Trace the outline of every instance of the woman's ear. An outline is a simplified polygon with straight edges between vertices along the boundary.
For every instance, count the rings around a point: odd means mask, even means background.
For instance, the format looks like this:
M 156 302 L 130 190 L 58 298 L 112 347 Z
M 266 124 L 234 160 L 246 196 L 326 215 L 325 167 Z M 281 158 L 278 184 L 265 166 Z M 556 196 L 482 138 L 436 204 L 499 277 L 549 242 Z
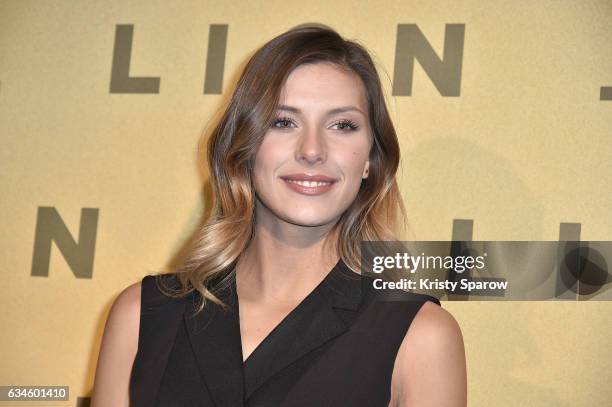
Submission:
M 365 165 L 363 173 L 362 178 L 365 179 L 368 177 L 369 171 L 369 160 L 367 160 Z

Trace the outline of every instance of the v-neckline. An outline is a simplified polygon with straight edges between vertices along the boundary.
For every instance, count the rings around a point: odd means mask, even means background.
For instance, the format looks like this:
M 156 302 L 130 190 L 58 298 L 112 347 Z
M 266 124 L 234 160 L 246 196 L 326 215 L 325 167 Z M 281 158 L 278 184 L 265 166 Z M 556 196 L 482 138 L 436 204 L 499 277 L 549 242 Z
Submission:
M 235 311 L 235 316 L 238 327 L 240 354 L 243 368 L 253 360 L 256 353 L 260 353 L 262 348 L 266 346 L 290 320 L 294 319 L 304 307 L 314 296 L 318 294 L 323 287 L 328 282 L 332 275 L 340 266 L 342 259 L 340 258 L 333 267 L 329 270 L 325 276 L 304 298 L 281 319 L 255 347 L 249 354 L 246 359 L 244 359 L 242 334 L 240 320 L 240 306 L 237 291 L 236 277 L 235 268 L 230 288 L 231 294 L 232 305 Z
M 271 377 L 348 330 L 363 303 L 364 295 L 363 288 L 367 289 L 358 273 L 354 272 L 340 259 L 318 285 L 292 310 L 278 323 L 247 357 L 243 360 L 235 280 L 232 272 L 215 281 L 213 290 L 228 308 L 209 304 L 200 312 L 195 311 L 200 302 L 193 296 L 193 302 L 186 302 L 183 317 L 186 332 L 199 370 L 217 405 L 241 406 Z M 170 334 L 167 340 L 171 341 Z

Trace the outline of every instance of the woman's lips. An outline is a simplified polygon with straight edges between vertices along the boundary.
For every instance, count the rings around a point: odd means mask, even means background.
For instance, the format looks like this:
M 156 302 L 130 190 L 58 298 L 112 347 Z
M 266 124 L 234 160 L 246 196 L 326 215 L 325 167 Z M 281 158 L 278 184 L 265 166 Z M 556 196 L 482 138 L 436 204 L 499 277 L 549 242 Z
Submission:
M 291 189 L 301 194 L 308 195 L 317 195 L 322 194 L 330 190 L 336 183 L 335 181 L 331 182 L 327 181 L 317 181 L 295 180 L 290 179 L 282 178 L 285 184 Z

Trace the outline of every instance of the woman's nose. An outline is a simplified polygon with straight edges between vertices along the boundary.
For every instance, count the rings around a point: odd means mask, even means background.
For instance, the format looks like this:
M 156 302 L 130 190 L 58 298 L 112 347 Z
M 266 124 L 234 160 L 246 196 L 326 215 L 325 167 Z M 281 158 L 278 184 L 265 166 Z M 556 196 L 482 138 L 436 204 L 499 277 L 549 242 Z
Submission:
M 304 132 L 300 138 L 296 150 L 296 160 L 300 162 L 304 162 L 308 164 L 314 164 L 318 162 L 324 163 L 327 158 L 327 147 L 323 132 L 318 129 L 313 129 Z

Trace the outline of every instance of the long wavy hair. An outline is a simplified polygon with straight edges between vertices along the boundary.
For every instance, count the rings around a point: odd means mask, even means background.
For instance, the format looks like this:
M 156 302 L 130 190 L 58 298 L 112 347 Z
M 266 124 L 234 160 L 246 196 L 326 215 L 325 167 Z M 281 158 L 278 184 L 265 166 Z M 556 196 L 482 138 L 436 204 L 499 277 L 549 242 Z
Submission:
M 221 306 L 226 306 L 215 294 L 217 288 L 230 281 L 239 256 L 248 246 L 254 234 L 255 191 L 251 180 L 256 151 L 275 116 L 282 87 L 290 73 L 300 65 L 326 62 L 358 75 L 365 87 L 373 143 L 369 155 L 370 164 L 368 177 L 363 179 L 357 196 L 328 234 L 325 243 L 331 242 L 336 253 L 352 271 L 360 273 L 360 241 L 395 241 L 400 228 L 405 228 L 406 213 L 396 180 L 400 151 L 396 133 L 388 112 L 380 80 L 374 62 L 366 49 L 356 41 L 343 39 L 336 31 L 326 27 L 304 26 L 292 29 L 270 40 L 252 55 L 241 74 L 228 105 L 207 141 L 207 162 L 210 173 L 213 195 L 212 209 L 206 221 L 198 231 L 186 259 L 178 268 L 174 275 L 179 284 L 171 288 L 159 274 L 156 280 L 161 291 L 170 297 L 181 297 L 195 290 L 199 292 L 200 303 L 197 312 L 202 311 L 208 299 Z

